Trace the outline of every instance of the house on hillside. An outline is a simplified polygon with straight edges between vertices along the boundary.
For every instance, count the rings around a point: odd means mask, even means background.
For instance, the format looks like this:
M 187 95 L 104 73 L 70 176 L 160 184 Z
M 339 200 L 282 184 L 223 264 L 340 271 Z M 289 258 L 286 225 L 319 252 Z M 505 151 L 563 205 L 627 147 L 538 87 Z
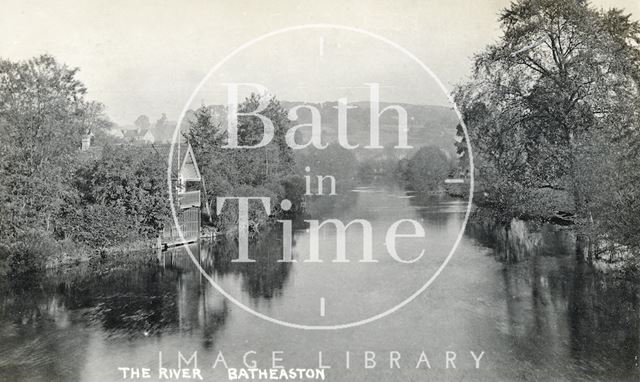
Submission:
M 123 138 L 127 141 L 131 143 L 145 143 L 150 144 L 155 142 L 155 138 L 150 129 L 141 129 L 139 128 L 134 130 L 121 130 Z

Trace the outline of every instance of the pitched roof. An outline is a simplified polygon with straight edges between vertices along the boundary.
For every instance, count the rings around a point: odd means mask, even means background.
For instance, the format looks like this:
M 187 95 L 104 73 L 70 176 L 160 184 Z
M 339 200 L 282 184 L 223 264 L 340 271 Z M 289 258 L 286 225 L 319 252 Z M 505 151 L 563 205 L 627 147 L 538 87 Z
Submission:
M 140 138 L 144 137 L 147 133 L 150 133 L 150 129 L 136 129 L 130 130 L 122 129 L 121 131 L 123 135 L 123 137 L 128 138 Z

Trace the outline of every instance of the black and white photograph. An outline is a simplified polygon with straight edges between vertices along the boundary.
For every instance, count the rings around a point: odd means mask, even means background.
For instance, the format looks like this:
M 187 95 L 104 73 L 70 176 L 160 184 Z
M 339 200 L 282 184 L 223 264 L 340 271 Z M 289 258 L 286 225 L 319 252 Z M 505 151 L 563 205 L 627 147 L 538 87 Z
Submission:
M 640 2 L 636 0 L 325 0 L 1 0 L 0 7 L 0 382 L 226 381 L 488 381 L 640 381 Z

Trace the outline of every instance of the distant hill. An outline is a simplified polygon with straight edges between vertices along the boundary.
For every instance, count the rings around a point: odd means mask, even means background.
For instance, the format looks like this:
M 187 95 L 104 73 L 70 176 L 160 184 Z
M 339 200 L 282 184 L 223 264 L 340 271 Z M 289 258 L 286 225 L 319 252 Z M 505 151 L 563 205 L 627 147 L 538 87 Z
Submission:
M 428 105 L 400 104 L 407 112 L 408 118 L 408 130 L 409 144 L 415 147 L 413 151 L 422 146 L 429 145 L 437 146 L 452 154 L 455 152 L 454 141 L 458 120 L 454 111 L 448 107 Z M 348 135 L 351 143 L 358 143 L 362 146 L 366 145 L 369 141 L 370 106 L 368 101 L 350 103 L 349 107 L 356 106 L 347 110 L 347 121 Z M 337 102 L 326 102 L 318 104 L 310 104 L 320 110 L 323 129 L 323 137 L 330 141 L 337 141 L 338 121 Z M 398 113 L 392 110 L 383 113 L 380 119 L 380 144 L 386 147 L 396 145 L 398 141 Z M 297 123 L 309 122 L 311 118 L 309 110 L 301 109 L 298 114 L 299 118 Z M 287 109 L 303 104 L 302 102 L 292 102 L 282 101 L 282 105 Z M 381 102 L 380 111 L 393 104 Z M 373 154 L 378 150 L 362 150 Z M 361 154 L 361 150 L 355 150 Z
M 458 120 L 454 111 L 448 107 L 428 105 L 396 104 L 402 106 L 408 113 L 409 144 L 415 147 L 411 152 L 422 146 L 433 145 L 441 148 L 451 155 L 455 155 L 455 136 Z M 364 146 L 369 142 L 369 101 L 349 103 L 350 107 L 347 113 L 347 122 L 349 141 Z M 338 122 L 337 102 L 311 103 L 281 101 L 281 105 L 288 110 L 296 106 L 304 104 L 316 107 L 320 112 L 323 131 L 323 142 L 337 142 Z M 385 147 L 397 145 L 398 137 L 398 128 L 397 113 L 393 110 L 383 113 L 380 119 L 380 143 Z M 176 122 L 171 120 L 161 131 L 153 130 L 157 141 L 170 141 Z M 225 107 L 221 105 L 211 105 L 210 107 L 223 128 L 226 126 L 226 114 Z M 311 115 L 308 109 L 300 109 L 298 113 L 298 120 L 293 124 L 308 123 L 311 119 Z M 381 150 L 356 150 L 359 157 L 372 155 Z M 187 129 L 189 119 L 193 115 L 193 111 L 189 111 L 183 123 L 183 130 Z M 392 104 L 380 102 L 380 111 Z M 308 139 L 308 129 L 304 129 L 307 134 L 302 137 L 297 137 L 300 141 Z M 396 150 L 398 154 L 402 154 L 401 150 Z

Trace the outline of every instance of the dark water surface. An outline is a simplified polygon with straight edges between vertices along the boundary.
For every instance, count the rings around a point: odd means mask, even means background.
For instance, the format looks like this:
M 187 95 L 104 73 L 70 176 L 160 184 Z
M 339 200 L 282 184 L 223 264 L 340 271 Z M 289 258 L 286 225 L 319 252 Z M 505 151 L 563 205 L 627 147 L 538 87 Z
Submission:
M 199 274 L 183 251 L 164 252 L 161 266 L 124 267 L 110 271 L 85 268 L 54 273 L 28 283 L 4 279 L 0 284 L 0 381 L 122 381 L 118 367 L 150 367 L 156 381 L 159 351 L 166 366 L 177 367 L 178 350 L 188 358 L 195 352 L 205 380 L 227 381 L 226 369 L 221 365 L 211 368 L 221 351 L 229 367 L 241 367 L 244 353 L 262 368 L 270 368 L 272 351 L 282 351 L 283 365 L 288 368 L 317 367 L 320 351 L 329 381 L 388 381 L 457 380 L 510 381 L 640 380 L 640 281 L 635 283 L 597 273 L 574 260 L 574 239 L 567 229 L 513 222 L 509 232 L 476 222 L 468 225 L 457 252 L 435 282 L 421 295 L 396 312 L 365 325 L 336 331 L 307 331 L 279 326 L 250 314 L 227 300 Z M 466 203 L 439 197 L 424 197 L 386 189 L 362 188 L 349 193 L 341 203 L 323 208 L 324 215 L 347 221 L 358 218 L 369 219 L 373 228 L 373 254 L 378 263 L 359 263 L 363 242 L 348 234 L 347 253 L 353 262 L 345 264 L 331 263 L 335 253 L 335 234 L 323 234 L 320 248 L 325 263 L 306 263 L 310 236 L 304 228 L 295 232 L 294 248 L 295 264 L 278 262 L 283 247 L 279 232 L 272 234 L 251 246 L 252 265 L 229 262 L 238 255 L 235 242 L 204 243 L 192 249 L 204 268 L 222 288 L 250 308 L 276 319 L 308 325 L 332 325 L 361 320 L 394 307 L 426 282 L 446 256 L 462 224 Z M 392 260 L 383 244 L 386 227 L 403 218 L 417 219 L 424 225 L 428 239 L 399 241 L 397 252 L 409 255 L 427 249 L 423 261 L 408 265 Z M 456 352 L 455 369 L 446 367 L 446 352 Z M 364 358 L 375 354 L 375 368 L 366 369 Z M 390 368 L 389 357 L 400 355 L 399 368 Z M 423 350 L 431 368 L 417 364 Z M 471 351 L 478 355 L 484 352 L 478 370 Z M 320 315 L 320 299 L 325 301 L 326 314 Z M 346 368 L 347 351 L 351 360 Z

